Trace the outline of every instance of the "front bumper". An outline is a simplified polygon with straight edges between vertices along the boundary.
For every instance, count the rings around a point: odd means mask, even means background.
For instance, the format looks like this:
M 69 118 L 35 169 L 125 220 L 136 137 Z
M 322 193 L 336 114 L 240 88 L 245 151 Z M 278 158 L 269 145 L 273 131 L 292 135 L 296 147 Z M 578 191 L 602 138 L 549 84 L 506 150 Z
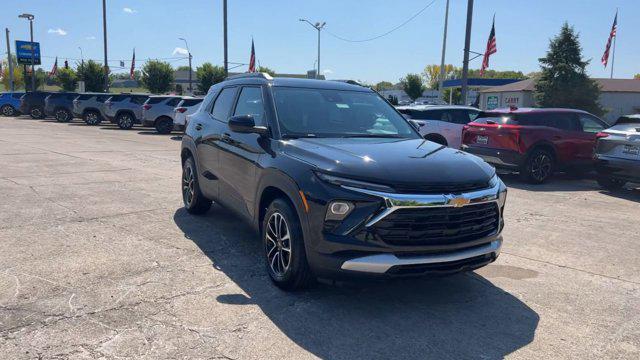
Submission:
M 461 150 L 477 156 L 496 167 L 501 168 L 516 170 L 520 168 L 524 162 L 524 155 L 518 152 L 510 150 L 487 148 L 464 144 L 461 145 Z
M 487 265 L 498 257 L 502 243 L 503 213 L 506 196 L 506 188 L 500 179 L 489 188 L 460 194 L 418 195 L 388 193 L 352 188 L 346 186 L 336 187 L 353 195 L 350 199 L 343 193 L 331 198 L 352 201 L 357 205 L 351 214 L 340 223 L 329 229 L 324 221 L 328 201 L 313 204 L 308 218 L 309 228 L 305 243 L 309 263 L 316 276 L 332 278 L 389 278 L 420 275 L 447 274 L 471 270 Z M 398 238 L 381 236 L 390 219 L 404 216 L 406 210 L 440 211 L 445 209 L 470 212 L 482 206 L 491 206 L 497 214 L 496 223 L 487 231 L 477 231 L 469 236 L 459 236 L 452 231 L 451 236 L 433 241 L 426 235 L 422 239 L 420 233 L 408 241 L 394 241 Z M 424 220 L 424 226 L 420 230 L 427 234 L 436 220 Z M 449 225 L 454 228 L 453 220 Z M 360 195 L 365 197 L 356 199 Z
M 640 158 L 637 160 L 624 159 L 596 154 L 595 159 L 596 160 L 595 167 L 598 174 L 632 182 L 640 182 Z

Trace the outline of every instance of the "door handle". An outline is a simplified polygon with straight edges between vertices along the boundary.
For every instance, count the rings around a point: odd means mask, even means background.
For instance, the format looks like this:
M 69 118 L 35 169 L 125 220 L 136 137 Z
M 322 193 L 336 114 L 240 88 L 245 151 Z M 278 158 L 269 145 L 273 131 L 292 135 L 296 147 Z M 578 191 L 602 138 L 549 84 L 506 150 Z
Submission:
M 198 131 L 202 130 L 203 127 L 202 124 L 199 123 L 195 125 L 195 129 Z

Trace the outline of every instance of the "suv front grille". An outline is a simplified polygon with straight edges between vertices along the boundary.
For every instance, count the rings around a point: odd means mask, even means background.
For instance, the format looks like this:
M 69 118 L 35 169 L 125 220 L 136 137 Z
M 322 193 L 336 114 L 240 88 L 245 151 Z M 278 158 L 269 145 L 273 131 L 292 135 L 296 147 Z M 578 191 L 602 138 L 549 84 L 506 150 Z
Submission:
M 393 212 L 373 225 L 368 229 L 368 233 L 388 244 L 406 246 L 435 245 L 448 245 L 468 242 L 485 237 L 497 232 L 499 227 L 499 213 L 497 204 L 492 202 L 482 204 L 470 205 L 458 208 L 452 207 L 402 208 Z
M 401 184 L 392 186 L 400 193 L 417 194 L 457 194 L 480 190 L 490 187 L 489 182 L 476 182 L 478 183 L 457 184 L 423 185 L 418 186 L 414 185 L 405 185 Z

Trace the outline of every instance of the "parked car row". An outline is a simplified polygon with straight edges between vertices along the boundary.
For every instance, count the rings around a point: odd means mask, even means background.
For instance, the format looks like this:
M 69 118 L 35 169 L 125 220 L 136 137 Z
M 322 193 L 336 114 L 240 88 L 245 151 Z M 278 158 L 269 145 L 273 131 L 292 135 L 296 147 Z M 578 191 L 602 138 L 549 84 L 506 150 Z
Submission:
M 40 119 L 50 116 L 61 122 L 68 122 L 76 118 L 82 119 L 87 125 L 97 125 L 106 120 L 117 125 L 122 129 L 130 129 L 136 124 L 149 127 L 154 127 L 160 134 L 167 134 L 174 130 L 183 130 L 187 120 L 187 116 L 196 110 L 202 99 L 185 96 L 154 96 L 147 94 L 128 93 L 116 94 L 94 93 L 54 92 L 35 91 L 37 92 L 6 92 L 0 94 L 0 114 L 7 116 L 28 115 L 35 119 Z
M 417 125 L 424 138 L 442 145 L 460 149 L 478 156 L 500 170 L 519 173 L 523 179 L 533 183 L 544 183 L 557 171 L 581 174 L 596 169 L 600 185 L 609 189 L 619 188 L 629 181 L 640 182 L 640 114 L 623 117 L 612 127 L 598 117 L 584 111 L 571 109 L 513 108 L 486 111 L 464 106 L 443 106 L 414 105 L 410 106 L 398 106 L 397 110 Z

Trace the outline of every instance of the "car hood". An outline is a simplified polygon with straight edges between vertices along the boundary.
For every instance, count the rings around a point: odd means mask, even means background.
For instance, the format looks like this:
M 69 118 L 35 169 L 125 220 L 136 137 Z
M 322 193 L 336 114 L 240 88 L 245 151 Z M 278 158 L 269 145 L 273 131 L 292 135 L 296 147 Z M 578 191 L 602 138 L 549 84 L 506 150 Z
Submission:
M 319 170 L 340 176 L 387 185 L 408 187 L 430 185 L 468 185 L 488 182 L 496 172 L 492 167 L 476 156 L 421 139 L 342 138 L 303 138 L 283 141 L 284 153 L 314 166 Z

